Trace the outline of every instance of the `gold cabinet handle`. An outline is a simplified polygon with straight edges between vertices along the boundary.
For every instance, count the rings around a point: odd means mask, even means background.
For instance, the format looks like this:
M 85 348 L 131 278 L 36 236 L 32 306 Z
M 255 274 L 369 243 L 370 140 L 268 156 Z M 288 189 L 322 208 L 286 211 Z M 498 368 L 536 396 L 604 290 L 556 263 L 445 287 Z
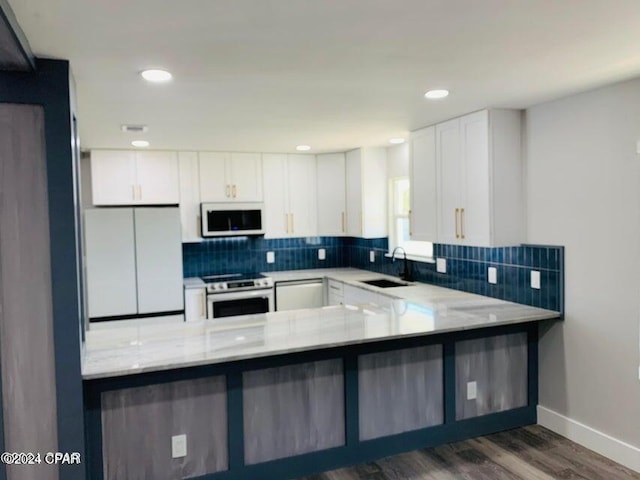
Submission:
M 135 185 L 132 184 L 131 187 L 132 200 L 136 200 L 136 190 Z
M 236 198 L 237 194 L 237 188 L 235 184 L 233 185 L 232 186 L 232 194 L 233 198 Z
M 459 218 L 459 210 L 457 207 L 455 210 L 455 226 L 456 238 L 458 239 L 460 238 L 458 226 Z
M 461 227 L 460 228 L 461 234 L 461 238 L 464 239 L 465 239 L 464 228 L 464 217 L 465 209 L 463 208 L 459 211 L 461 212 L 460 215 L 461 220 L 460 223 Z
M 142 186 L 140 185 L 138 185 L 138 200 L 142 200 Z
M 293 234 L 295 232 L 294 223 L 294 215 L 292 212 L 291 217 L 291 233 Z
M 413 234 L 412 227 L 413 221 L 412 210 L 409 210 L 408 212 L 409 228 L 410 240 L 412 236 L 413 238 Z
M 345 231 L 345 212 L 342 212 L 341 219 L 342 229 L 342 233 L 346 232 Z
M 225 194 L 225 195 L 228 199 L 230 196 L 230 185 L 226 185 Z
M 285 228 L 287 235 L 289 232 L 289 214 L 287 213 L 284 214 L 285 218 Z

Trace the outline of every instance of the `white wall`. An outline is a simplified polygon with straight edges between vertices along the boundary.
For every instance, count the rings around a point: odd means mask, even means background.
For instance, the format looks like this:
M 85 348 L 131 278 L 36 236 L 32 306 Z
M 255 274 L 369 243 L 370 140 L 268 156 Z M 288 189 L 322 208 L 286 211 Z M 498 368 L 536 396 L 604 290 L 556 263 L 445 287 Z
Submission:
M 409 176 L 410 172 L 409 161 L 409 146 L 408 142 L 403 144 L 397 145 L 387 148 L 387 174 L 389 178 Z
M 640 138 L 640 78 L 533 107 L 527 111 L 528 238 L 530 243 L 565 245 L 566 249 L 566 319 L 541 329 L 540 350 L 540 406 L 588 426 L 582 433 L 592 435 L 588 429 L 594 429 L 631 445 L 617 444 L 622 449 L 630 447 L 629 454 L 637 455 L 635 466 L 640 469 L 640 452 L 631 447 L 640 447 L 639 321 L 640 317 L 640 157 L 636 152 L 636 143 Z

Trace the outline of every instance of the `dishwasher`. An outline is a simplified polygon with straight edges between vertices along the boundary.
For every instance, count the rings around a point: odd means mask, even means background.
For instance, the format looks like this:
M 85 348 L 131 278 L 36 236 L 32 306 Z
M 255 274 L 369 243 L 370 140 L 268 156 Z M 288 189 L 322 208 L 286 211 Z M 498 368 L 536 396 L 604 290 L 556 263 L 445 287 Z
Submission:
M 275 283 L 276 311 L 281 311 L 310 308 L 318 308 L 324 306 L 324 285 L 322 279 L 307 279 L 309 280 L 281 281 Z

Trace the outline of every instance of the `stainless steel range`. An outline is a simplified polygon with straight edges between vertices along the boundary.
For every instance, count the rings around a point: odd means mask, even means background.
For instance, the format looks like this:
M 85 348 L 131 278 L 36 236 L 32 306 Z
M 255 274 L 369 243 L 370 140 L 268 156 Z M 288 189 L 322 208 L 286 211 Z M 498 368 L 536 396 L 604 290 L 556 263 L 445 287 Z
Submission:
M 273 282 L 271 278 L 258 273 L 234 274 L 220 275 L 201 277 L 206 285 L 207 295 L 207 318 L 212 319 L 240 315 L 270 312 L 274 310 L 274 295 Z

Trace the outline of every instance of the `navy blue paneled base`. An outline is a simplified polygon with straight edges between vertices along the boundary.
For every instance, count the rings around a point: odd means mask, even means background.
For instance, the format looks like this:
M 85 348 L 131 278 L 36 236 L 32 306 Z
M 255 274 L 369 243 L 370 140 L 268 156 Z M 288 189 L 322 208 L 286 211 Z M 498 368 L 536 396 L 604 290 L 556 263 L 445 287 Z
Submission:
M 350 465 L 361 463 L 412 450 L 444 444 L 536 423 L 538 357 L 538 322 L 480 329 L 436 335 L 384 341 L 219 364 L 121 377 L 85 381 L 85 392 L 89 479 L 103 480 L 101 394 L 106 391 L 221 375 L 226 375 L 227 390 L 229 467 L 227 471 L 209 474 L 192 478 L 218 480 L 279 480 L 304 476 Z M 345 446 L 245 466 L 244 459 L 243 396 L 242 373 L 251 370 L 288 366 L 329 359 L 341 359 L 344 370 Z M 444 424 L 366 441 L 359 440 L 358 381 L 358 356 L 364 354 L 389 351 L 434 344 L 443 345 Z M 465 420 L 456 420 L 456 386 L 455 344 L 459 341 L 506 335 L 525 332 L 527 340 L 527 405 Z

